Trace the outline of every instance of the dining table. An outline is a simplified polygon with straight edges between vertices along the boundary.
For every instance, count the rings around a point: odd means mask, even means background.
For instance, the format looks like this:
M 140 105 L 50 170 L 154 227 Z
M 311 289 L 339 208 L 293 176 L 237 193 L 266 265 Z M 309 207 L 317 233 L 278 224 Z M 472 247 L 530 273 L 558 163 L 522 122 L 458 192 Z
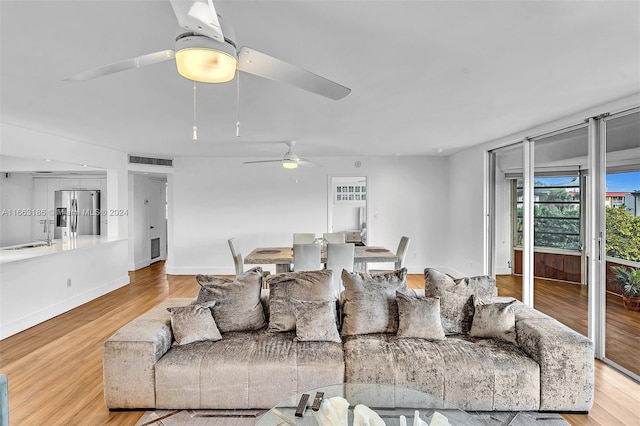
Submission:
M 253 265 L 258 265 L 275 264 L 276 268 L 276 273 L 289 272 L 293 263 L 293 247 L 258 247 L 251 251 L 244 259 L 244 264 Z M 365 271 L 366 263 L 391 262 L 397 261 L 397 255 L 386 248 L 378 246 L 355 246 L 354 253 L 354 271 Z M 324 249 L 321 253 L 321 263 L 326 263 L 326 252 Z

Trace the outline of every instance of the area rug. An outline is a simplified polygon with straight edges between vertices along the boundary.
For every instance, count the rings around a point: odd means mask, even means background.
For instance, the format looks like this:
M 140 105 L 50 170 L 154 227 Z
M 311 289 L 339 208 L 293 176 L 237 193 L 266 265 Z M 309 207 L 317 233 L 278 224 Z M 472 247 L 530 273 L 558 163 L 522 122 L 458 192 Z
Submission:
M 135 426 L 253 426 L 267 410 L 164 410 L 145 412 L 145 414 Z M 569 424 L 558 414 L 554 413 L 523 412 L 469 412 L 482 426 L 565 426 Z

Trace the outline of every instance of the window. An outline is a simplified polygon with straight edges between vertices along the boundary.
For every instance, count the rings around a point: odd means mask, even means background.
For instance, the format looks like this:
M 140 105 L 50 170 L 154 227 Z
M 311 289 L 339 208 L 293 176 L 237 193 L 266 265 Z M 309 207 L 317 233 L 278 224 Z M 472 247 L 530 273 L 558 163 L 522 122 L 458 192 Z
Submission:
M 339 185 L 335 187 L 335 203 L 339 204 L 342 203 L 350 203 L 362 201 L 366 201 L 366 185 Z
M 540 247 L 553 248 L 576 251 L 581 249 L 581 195 L 580 174 L 571 176 L 537 177 L 534 184 L 534 247 Z M 514 246 L 522 247 L 523 216 L 522 212 L 523 192 L 523 179 L 516 179 L 513 184 L 516 194 L 515 219 Z

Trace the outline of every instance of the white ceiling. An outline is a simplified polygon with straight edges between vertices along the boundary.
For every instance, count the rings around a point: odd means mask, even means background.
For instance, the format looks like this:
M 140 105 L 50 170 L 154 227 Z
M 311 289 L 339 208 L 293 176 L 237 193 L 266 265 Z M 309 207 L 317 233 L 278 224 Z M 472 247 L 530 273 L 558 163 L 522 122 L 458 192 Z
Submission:
M 297 153 L 302 156 L 433 155 L 440 148 L 444 154 L 527 129 L 640 91 L 640 1 L 245 1 L 215 1 L 217 12 L 235 27 L 237 46 L 249 46 L 351 87 L 353 93 L 337 102 L 249 74 L 240 74 L 241 138 L 234 136 L 237 113 L 236 84 L 198 85 L 197 118 L 199 141 L 191 141 L 193 114 L 193 83 L 179 76 L 172 61 L 83 82 L 62 81 L 66 76 L 109 63 L 173 47 L 177 22 L 169 1 L 0 1 L 0 43 L 1 121 L 131 153 L 168 156 L 280 157 L 287 147 L 269 141 L 298 140 Z

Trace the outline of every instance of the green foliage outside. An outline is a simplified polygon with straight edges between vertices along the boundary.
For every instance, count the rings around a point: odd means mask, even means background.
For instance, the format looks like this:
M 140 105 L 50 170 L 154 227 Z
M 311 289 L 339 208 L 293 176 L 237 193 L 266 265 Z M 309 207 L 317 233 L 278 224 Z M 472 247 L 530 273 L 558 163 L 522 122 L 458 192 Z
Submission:
M 623 207 L 615 208 L 606 207 L 606 254 L 611 257 L 640 262 L 640 216 L 634 216 L 629 213 L 627 209 Z
M 569 185 L 565 188 L 544 188 L 547 184 L 540 181 L 535 181 L 535 196 L 537 200 L 534 204 L 534 246 L 541 247 L 549 247 L 573 250 L 580 250 L 580 211 L 578 197 L 579 188 Z M 519 204 L 517 209 L 518 219 L 518 231 L 522 231 L 522 208 Z M 521 233 L 518 233 L 518 244 L 522 245 Z

